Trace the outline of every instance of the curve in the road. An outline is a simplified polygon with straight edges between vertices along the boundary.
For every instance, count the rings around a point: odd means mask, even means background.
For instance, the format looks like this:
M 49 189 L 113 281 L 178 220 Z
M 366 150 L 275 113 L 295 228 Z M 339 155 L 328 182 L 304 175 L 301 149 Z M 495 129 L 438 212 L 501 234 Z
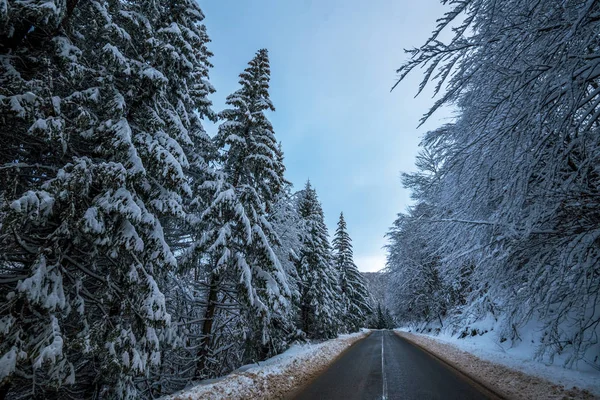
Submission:
M 471 400 L 490 399 L 488 395 L 450 368 L 419 348 L 389 331 L 375 331 L 366 338 L 356 343 L 326 370 L 301 391 L 292 397 L 297 400 L 381 400 L 409 399 L 422 400 Z

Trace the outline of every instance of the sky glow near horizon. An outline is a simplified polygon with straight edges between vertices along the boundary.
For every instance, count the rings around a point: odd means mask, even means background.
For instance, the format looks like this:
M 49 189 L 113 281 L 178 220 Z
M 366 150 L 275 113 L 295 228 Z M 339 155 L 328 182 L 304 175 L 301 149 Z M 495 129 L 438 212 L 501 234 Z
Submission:
M 410 205 L 410 192 L 401 186 L 400 173 L 414 171 L 414 162 L 422 134 L 448 121 L 450 113 L 444 110 L 417 130 L 419 120 L 433 103 L 430 89 L 415 98 L 423 70 L 415 71 L 390 94 L 396 79 L 395 71 L 407 57 L 403 50 L 421 45 L 430 35 L 438 18 L 447 10 L 436 0 L 409 1 L 405 0 L 329 0 L 279 1 L 199 0 L 211 42 L 208 47 L 214 54 L 210 79 L 217 92 L 211 96 L 215 112 L 225 108 L 225 97 L 239 88 L 238 76 L 259 48 L 268 48 L 271 66 L 271 98 L 277 111 L 269 116 L 285 154 L 286 176 L 298 191 L 309 178 L 322 203 L 330 236 L 335 232 L 340 211 L 344 213 L 354 248 L 355 262 L 361 271 L 374 272 L 385 267 L 385 234 L 398 214 Z M 206 122 L 208 133 L 215 134 L 216 126 Z

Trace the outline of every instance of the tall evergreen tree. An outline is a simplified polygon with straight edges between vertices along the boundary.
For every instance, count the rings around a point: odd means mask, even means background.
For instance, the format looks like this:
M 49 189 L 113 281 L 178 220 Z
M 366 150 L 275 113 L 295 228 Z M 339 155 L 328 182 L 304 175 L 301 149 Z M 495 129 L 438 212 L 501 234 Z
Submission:
M 4 393 L 48 398 L 70 396 L 85 398 L 105 397 L 139 398 L 138 382 L 162 361 L 162 342 L 167 338 L 170 319 L 161 288 L 167 276 L 177 266 L 175 258 L 166 242 L 161 221 L 164 217 L 183 218 L 183 196 L 192 194 L 185 171 L 202 130 L 198 120 L 205 111 L 209 89 L 200 77 L 206 74 L 202 14 L 195 1 L 151 2 L 97 1 L 15 2 L 1 10 L 0 32 L 2 36 L 0 104 L 4 126 L 0 133 L 4 148 L 2 154 L 0 256 L 0 297 L 7 299 L 0 311 L 3 329 L 0 335 L 0 384 Z
M 216 145 L 221 148 L 229 147 L 222 157 L 223 169 L 228 178 L 228 182 L 235 187 L 253 187 L 260 201 L 268 206 L 274 202 L 277 195 L 283 188 L 286 182 L 283 176 L 285 169 L 283 162 L 283 153 L 275 138 L 273 128 L 265 113 L 267 111 L 275 111 L 269 95 L 270 68 L 267 49 L 260 49 L 249 63 L 248 67 L 240 74 L 240 81 L 241 89 L 228 96 L 226 102 L 231 108 L 225 110 L 220 113 L 220 118 L 226 120 L 219 126 L 219 131 L 215 138 Z
M 208 97 L 214 90 L 208 80 L 210 52 L 202 12 L 195 0 L 112 1 L 34 0 L 0 2 L 0 277 L 0 398 L 153 398 L 186 386 L 192 379 L 222 375 L 245 362 L 265 358 L 283 350 L 298 332 L 293 325 L 299 309 L 308 311 L 304 330 L 312 337 L 332 337 L 339 331 L 340 300 L 339 277 L 333 263 L 321 206 L 312 187 L 294 197 L 284 175 L 283 153 L 266 114 L 275 110 L 269 96 L 270 69 L 267 50 L 260 50 L 239 77 L 241 88 L 227 98 L 228 109 L 217 116 L 224 120 L 214 141 L 204 131 L 202 119 L 217 120 Z
M 288 184 L 284 190 L 280 192 L 269 214 L 269 221 L 272 225 L 280 240 L 280 244 L 274 247 L 275 253 L 282 264 L 286 274 L 292 295 L 291 299 L 292 305 L 289 309 L 287 315 L 279 321 L 277 327 L 273 326 L 274 334 L 280 336 L 279 344 L 285 347 L 288 343 L 297 338 L 298 331 L 296 325 L 298 314 L 300 295 L 300 287 L 301 283 L 295 263 L 301 248 L 300 235 L 301 223 L 297 208 L 297 202 L 295 196 L 292 192 L 291 184 Z
M 301 328 L 309 337 L 320 338 L 328 338 L 335 337 L 339 331 L 341 323 L 340 314 L 342 308 L 338 273 L 334 265 L 322 208 L 318 200 L 316 192 L 308 181 L 303 191 L 299 194 L 298 203 L 298 210 L 301 220 L 301 250 L 296 262 L 296 266 L 301 283 L 300 324 Z
M 378 301 L 376 311 L 371 315 L 370 320 L 370 327 L 374 329 L 393 329 L 395 326 L 395 322 L 388 308 L 382 305 Z
M 347 231 L 347 226 L 342 212 L 340 214 L 337 229 L 333 241 L 333 246 L 334 262 L 339 274 L 343 312 L 343 321 L 346 329 L 352 332 L 356 331 L 363 326 L 372 310 L 369 304 L 369 294 L 364 282 L 364 280 L 353 260 L 353 252 L 351 239 Z
M 159 22 L 157 37 L 160 41 L 159 50 L 153 53 L 155 61 L 170 66 L 163 71 L 170 88 L 168 101 L 174 106 L 167 114 L 167 120 L 184 133 L 179 143 L 184 156 L 182 166 L 190 191 L 182 194 L 182 211 L 174 215 L 170 214 L 161 216 L 167 242 L 174 254 L 181 254 L 190 244 L 198 231 L 195 225 L 199 189 L 212 173 L 211 164 L 217 156 L 215 147 L 202 124 L 203 118 L 216 122 L 217 116 L 212 109 L 212 104 L 208 96 L 215 91 L 209 81 L 210 58 L 212 54 L 207 48 L 209 39 L 203 24 L 204 15 L 193 0 L 168 1 L 164 7 L 165 13 Z M 163 353 L 162 365 L 152 371 L 152 375 L 147 380 L 147 384 L 157 394 L 170 393 L 187 385 L 193 377 L 193 368 L 195 364 L 195 352 L 190 350 L 198 343 L 197 339 L 200 333 L 205 290 L 201 281 L 205 260 L 200 256 L 192 263 L 183 263 L 180 256 L 178 261 L 179 267 L 176 273 L 171 273 L 162 283 L 166 297 L 167 309 L 176 323 L 169 335 L 174 342 Z M 217 373 L 223 373 L 229 370 L 218 370 Z
M 207 375 L 209 361 L 216 358 L 211 353 L 216 339 L 213 325 L 224 297 L 234 298 L 239 307 L 239 322 L 244 328 L 243 336 L 247 341 L 245 359 L 264 358 L 280 348 L 269 334 L 271 326 L 285 314 L 290 306 L 291 293 L 285 271 L 273 249 L 279 242 L 277 235 L 268 219 L 268 214 L 285 183 L 284 176 L 283 155 L 275 139 L 273 129 L 265 114 L 267 110 L 275 111 L 269 96 L 270 69 L 267 50 L 258 51 L 247 67 L 240 75 L 241 88 L 227 97 L 227 104 L 232 107 L 220 112 L 220 118 L 225 119 L 213 141 L 220 150 L 220 170 L 215 172 L 203 183 L 197 204 L 209 200 L 199 211 L 197 222 L 202 234 L 199 240 L 188 252 L 187 259 L 195 259 L 198 254 L 205 254 L 208 261 L 207 283 L 209 288 L 201 342 L 199 346 L 196 373 L 199 378 Z
M 387 329 L 385 315 L 383 311 L 380 303 L 379 302 L 377 306 L 376 319 L 376 329 Z

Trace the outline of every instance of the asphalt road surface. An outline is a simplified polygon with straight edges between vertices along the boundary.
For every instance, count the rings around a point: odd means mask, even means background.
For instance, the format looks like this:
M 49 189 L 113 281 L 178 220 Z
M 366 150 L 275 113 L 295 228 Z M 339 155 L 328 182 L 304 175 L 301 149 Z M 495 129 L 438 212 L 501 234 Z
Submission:
M 382 399 L 425 400 L 433 399 L 448 400 L 477 400 L 490 398 L 460 375 L 424 351 L 389 331 L 374 331 L 371 335 L 350 347 L 339 359 L 294 397 L 297 400 L 317 400 L 321 399 L 358 400 Z

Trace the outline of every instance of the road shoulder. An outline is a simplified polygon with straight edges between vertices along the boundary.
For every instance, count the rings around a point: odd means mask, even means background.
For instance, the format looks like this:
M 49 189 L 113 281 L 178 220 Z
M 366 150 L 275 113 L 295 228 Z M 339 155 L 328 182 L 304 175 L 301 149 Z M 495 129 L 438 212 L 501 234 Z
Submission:
M 395 331 L 396 334 L 423 349 L 481 385 L 504 398 L 517 400 L 534 399 L 546 399 L 550 400 L 569 399 L 597 399 L 600 398 L 587 391 L 576 388 L 567 389 L 563 386 L 555 384 L 547 380 L 524 373 L 490 361 L 481 359 L 450 344 L 441 342 L 430 337 L 403 332 Z
M 220 379 L 204 382 L 175 394 L 163 398 L 163 400 L 193 400 L 200 399 L 213 400 L 229 398 L 260 399 L 277 399 L 286 398 L 324 371 L 327 367 L 341 356 L 350 346 L 369 335 L 369 330 L 349 335 L 341 335 L 337 338 L 316 344 L 295 345 L 285 352 L 263 362 L 258 365 L 245 366 Z

